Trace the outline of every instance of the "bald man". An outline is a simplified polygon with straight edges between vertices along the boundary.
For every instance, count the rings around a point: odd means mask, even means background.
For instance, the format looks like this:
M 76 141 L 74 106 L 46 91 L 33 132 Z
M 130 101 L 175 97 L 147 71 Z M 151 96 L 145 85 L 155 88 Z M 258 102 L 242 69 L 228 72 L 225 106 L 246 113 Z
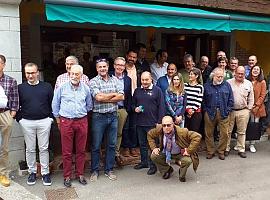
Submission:
M 148 153 L 147 136 L 147 132 L 151 129 L 155 127 L 157 123 L 161 123 L 162 118 L 165 113 L 165 109 L 164 98 L 161 89 L 158 87 L 153 85 L 151 76 L 150 72 L 143 72 L 141 76 L 141 87 L 135 89 L 133 97 L 133 107 L 136 114 L 136 129 L 138 136 L 140 148 L 141 158 L 141 162 L 133 168 L 138 170 L 144 168 L 148 168 L 150 164 L 150 168 L 147 173 L 149 175 L 155 174 L 157 170 L 156 166 L 150 161 L 149 163 Z
M 238 151 L 238 155 L 242 158 L 246 158 L 245 149 L 246 130 L 250 116 L 250 112 L 253 107 L 254 103 L 254 95 L 253 86 L 251 82 L 249 80 L 245 79 L 245 68 L 242 66 L 238 66 L 236 69 L 234 78 L 228 80 L 228 82 L 231 86 L 233 92 L 234 102 L 234 103 L 232 111 L 229 116 L 229 136 L 226 150 L 224 154 L 228 157 L 230 149 L 231 136 L 234 126 L 236 123 L 237 131 L 236 129 L 237 137 L 237 144 L 234 148 L 234 150 Z
M 151 151 L 152 149 L 151 159 L 157 166 L 162 175 L 162 179 L 168 179 L 172 175 L 173 169 L 170 164 L 172 159 L 179 160 L 181 161 L 179 172 L 179 180 L 184 183 L 186 180 L 185 176 L 188 168 L 193 161 L 193 170 L 196 171 L 199 164 L 199 160 L 198 156 L 196 152 L 201 140 L 201 136 L 198 132 L 190 131 L 188 129 L 179 127 L 174 125 L 173 120 L 170 116 L 165 116 L 162 120 L 162 124 L 153 129 L 149 130 L 147 137 Z M 159 146 L 156 146 L 155 139 L 159 139 Z

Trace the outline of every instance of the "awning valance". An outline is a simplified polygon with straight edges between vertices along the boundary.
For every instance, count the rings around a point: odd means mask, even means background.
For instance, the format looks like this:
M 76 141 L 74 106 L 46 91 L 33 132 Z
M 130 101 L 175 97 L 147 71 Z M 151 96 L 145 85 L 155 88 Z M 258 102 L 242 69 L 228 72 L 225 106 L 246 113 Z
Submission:
M 264 17 L 254 17 L 242 15 L 230 15 L 226 13 L 220 13 L 208 11 L 200 9 L 186 8 L 137 3 L 133 3 L 121 1 L 107 0 L 45 0 L 46 6 L 46 16 L 49 21 L 54 21 L 73 22 L 84 23 L 125 25 L 147 27 L 184 29 L 207 30 L 222 31 L 229 32 L 232 30 L 268 31 L 270 32 L 270 18 Z

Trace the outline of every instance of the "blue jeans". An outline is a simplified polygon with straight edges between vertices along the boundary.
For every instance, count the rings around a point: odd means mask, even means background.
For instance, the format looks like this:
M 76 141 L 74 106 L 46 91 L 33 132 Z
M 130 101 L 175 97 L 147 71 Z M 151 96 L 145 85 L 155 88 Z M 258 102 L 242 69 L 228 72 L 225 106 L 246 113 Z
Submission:
M 92 173 L 94 172 L 98 173 L 99 169 L 100 155 L 100 149 L 102 141 L 104 135 L 105 133 L 106 141 L 106 154 L 105 167 L 104 171 L 107 172 L 112 171 L 115 161 L 115 150 L 117 138 L 117 126 L 118 122 L 117 117 L 117 112 L 112 112 L 114 113 L 93 113 L 92 116 L 92 142 L 91 163 L 91 169 Z
M 155 127 L 153 126 L 136 126 L 140 148 L 141 160 L 141 164 L 143 165 L 147 165 L 151 168 L 156 166 L 155 165 L 150 158 L 150 155 L 148 155 L 148 144 L 147 135 L 148 131 Z

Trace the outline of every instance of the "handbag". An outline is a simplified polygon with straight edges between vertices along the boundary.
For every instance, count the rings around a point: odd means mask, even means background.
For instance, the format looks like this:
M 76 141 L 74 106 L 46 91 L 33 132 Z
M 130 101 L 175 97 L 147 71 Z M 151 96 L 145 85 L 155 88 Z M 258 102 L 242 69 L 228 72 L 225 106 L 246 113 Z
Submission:
M 251 122 L 251 120 L 249 120 L 246 131 L 246 139 L 247 141 L 256 140 L 260 140 L 261 134 L 261 123 L 259 122 Z

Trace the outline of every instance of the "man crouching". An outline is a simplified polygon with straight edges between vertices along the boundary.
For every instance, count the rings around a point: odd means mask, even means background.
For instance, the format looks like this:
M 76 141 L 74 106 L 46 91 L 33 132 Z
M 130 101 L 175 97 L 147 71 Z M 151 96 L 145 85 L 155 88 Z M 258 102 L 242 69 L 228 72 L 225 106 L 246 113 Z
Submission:
M 162 125 L 157 125 L 157 127 L 149 131 L 147 137 L 151 151 L 152 149 L 151 160 L 154 162 L 161 173 L 163 179 L 169 179 L 174 169 L 170 166 L 172 158 L 173 159 L 180 164 L 179 175 L 179 180 L 184 183 L 186 180 L 185 176 L 188 168 L 193 161 L 193 170 L 196 172 L 199 162 L 198 153 L 197 155 L 196 151 L 200 143 L 201 137 L 199 133 L 192 131 L 188 131 L 188 129 L 179 127 L 174 125 L 173 120 L 170 116 L 164 116 L 162 120 Z M 157 137 L 159 140 L 160 148 L 157 147 L 155 141 Z

